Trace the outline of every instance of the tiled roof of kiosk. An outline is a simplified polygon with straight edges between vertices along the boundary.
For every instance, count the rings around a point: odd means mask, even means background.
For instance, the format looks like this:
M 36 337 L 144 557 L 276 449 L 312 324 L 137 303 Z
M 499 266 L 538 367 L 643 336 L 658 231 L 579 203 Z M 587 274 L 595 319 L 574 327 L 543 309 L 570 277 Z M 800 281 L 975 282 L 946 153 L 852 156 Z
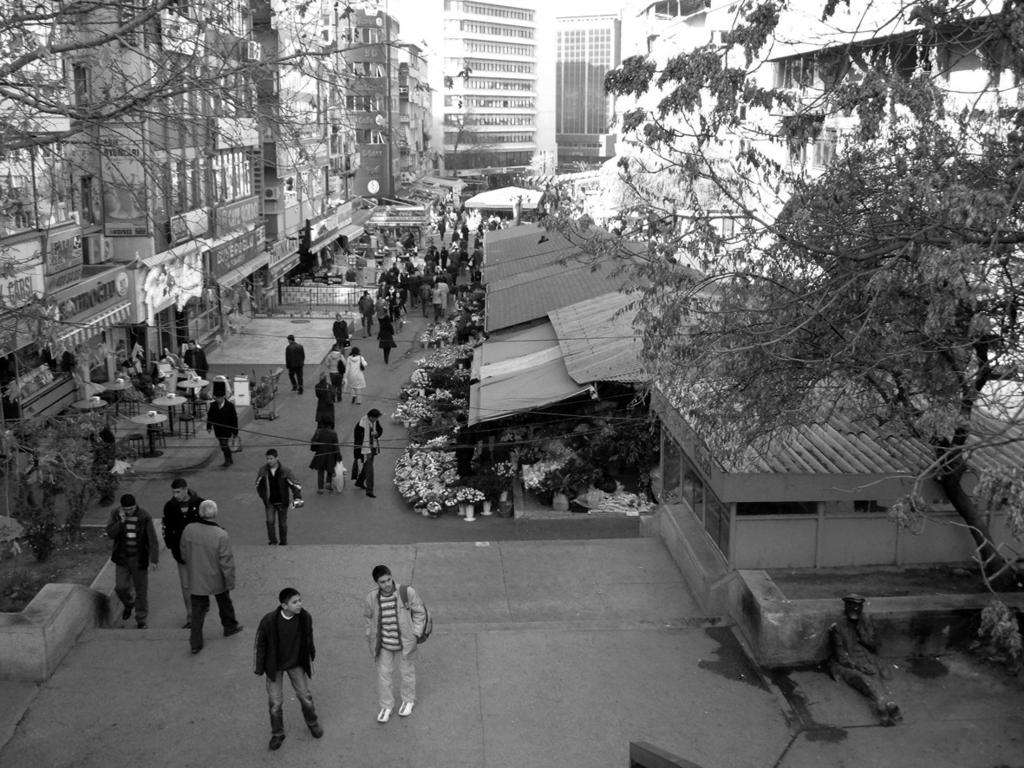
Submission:
M 802 425 L 777 436 L 765 450 L 750 446 L 737 467 L 727 467 L 727 471 L 822 474 L 916 474 L 926 469 L 934 458 L 934 454 L 925 443 L 897 435 L 889 430 L 834 416 L 827 422 Z M 978 412 L 975 417 L 975 434 L 969 445 L 979 446 L 968 458 L 972 465 L 1021 466 L 1024 462 L 1024 432 L 1019 425 L 1005 423 Z
M 547 314 L 555 330 L 569 376 L 579 384 L 601 381 L 640 382 L 649 380 L 649 376 L 644 370 L 641 358 L 641 342 L 633 327 L 637 309 L 628 306 L 635 296 L 622 293 L 608 293 L 551 311 Z

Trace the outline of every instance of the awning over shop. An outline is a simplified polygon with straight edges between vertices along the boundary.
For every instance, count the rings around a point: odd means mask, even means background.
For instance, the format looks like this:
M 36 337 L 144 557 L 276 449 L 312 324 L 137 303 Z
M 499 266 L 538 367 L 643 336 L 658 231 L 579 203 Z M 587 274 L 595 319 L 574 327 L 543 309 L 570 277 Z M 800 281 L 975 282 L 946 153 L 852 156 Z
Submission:
M 131 301 L 124 301 L 101 312 L 87 321 L 66 329 L 55 339 L 55 344 L 60 347 L 73 348 L 104 329 L 129 321 L 132 306 Z
M 300 254 L 296 252 L 291 254 L 287 257 L 276 263 L 270 269 L 270 277 L 271 281 L 277 280 L 299 263 L 300 259 Z
M 480 380 L 470 388 L 469 425 L 499 418 L 519 412 L 533 410 L 590 391 L 590 387 L 577 384 L 568 375 L 553 327 L 549 322 L 536 327 L 507 334 L 496 334 L 479 348 L 474 358 L 472 377 Z
M 359 237 L 363 234 L 364 228 L 360 225 L 352 224 L 342 228 L 338 235 L 340 237 L 344 237 L 349 240 L 351 240 Z
M 257 270 L 265 266 L 269 263 L 270 253 L 263 252 L 254 259 L 239 267 L 231 270 L 216 280 L 217 284 L 223 289 L 232 287 Z
M 145 258 L 140 261 L 147 267 L 152 268 L 173 261 L 181 261 L 188 257 L 197 257 L 205 250 L 209 250 L 211 243 L 201 238 L 196 238 L 188 242 Z

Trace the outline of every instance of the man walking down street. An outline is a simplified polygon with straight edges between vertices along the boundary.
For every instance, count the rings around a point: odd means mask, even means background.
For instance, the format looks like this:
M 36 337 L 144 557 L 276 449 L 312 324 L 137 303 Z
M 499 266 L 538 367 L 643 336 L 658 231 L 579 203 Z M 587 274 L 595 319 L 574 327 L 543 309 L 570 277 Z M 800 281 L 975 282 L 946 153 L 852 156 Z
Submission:
M 111 560 L 116 566 L 115 591 L 123 606 L 122 620 L 127 622 L 134 610 L 138 629 L 147 628 L 148 606 L 148 572 L 151 566 L 155 572 L 159 558 L 159 544 L 153 520 L 149 513 L 137 506 L 135 497 L 131 494 L 124 494 L 121 498 L 119 507 L 113 510 L 106 526 L 106 535 L 113 540 Z
M 332 333 L 339 350 L 343 351 L 346 347 L 350 345 L 350 336 L 347 319 L 346 321 L 341 313 L 337 313 L 336 318 L 332 326 Z
M 416 691 L 415 662 L 418 636 L 423 630 L 426 619 L 426 612 L 422 602 L 414 589 L 407 585 L 408 606 L 399 599 L 399 587 L 393 579 L 390 569 L 384 565 L 376 565 L 371 572 L 376 586 L 367 596 L 364 604 L 365 634 L 377 667 L 379 708 L 377 721 L 383 724 L 389 721 L 395 703 L 392 688 L 393 672 L 396 660 L 399 667 L 401 704 L 398 713 L 401 718 L 411 715 L 415 703 Z
M 375 498 L 374 489 L 374 458 L 380 451 L 380 445 L 379 441 L 383 430 L 380 420 L 381 411 L 373 407 L 357 423 L 354 429 L 354 437 L 353 442 L 354 448 L 353 479 L 357 487 L 365 489 L 367 497 Z M 360 470 L 359 466 L 359 460 L 363 462 Z
M 207 433 L 212 430 L 219 443 L 224 460 L 221 467 L 226 468 L 233 464 L 232 452 L 229 440 L 238 434 L 238 417 L 234 404 L 226 399 L 226 391 L 224 382 L 214 382 L 214 402 L 209 406 L 206 425 Z
M 269 545 L 287 545 L 288 521 L 288 509 L 293 500 L 296 507 L 302 507 L 301 486 L 295 479 L 291 471 L 280 464 L 277 450 L 272 448 L 265 453 L 266 462 L 257 473 L 256 490 L 265 507 L 267 536 Z
M 203 626 L 210 604 L 210 594 L 215 597 L 224 636 L 229 637 L 241 631 L 242 627 L 237 620 L 229 592 L 235 587 L 235 567 L 232 549 L 227 532 L 216 522 L 218 510 L 216 503 L 211 500 L 203 500 L 199 507 L 199 519 L 186 526 L 181 538 L 181 552 L 186 564 L 191 602 L 191 621 L 190 644 L 192 654 L 198 654 L 203 648 Z
M 375 315 L 375 304 L 368 291 L 364 291 L 358 302 L 358 306 L 360 313 L 364 336 L 365 339 L 372 334 Z
M 294 335 L 287 335 L 288 344 L 285 351 L 285 365 L 288 371 L 289 379 L 292 386 L 292 391 L 297 391 L 299 395 L 303 394 L 303 369 L 305 362 L 305 354 L 303 346 L 296 342 Z
M 171 482 L 172 498 L 166 502 L 163 509 L 162 532 L 164 542 L 177 564 L 179 579 L 185 610 L 186 619 L 183 628 L 187 629 L 191 627 L 192 604 L 188 586 L 187 568 L 181 554 L 180 543 L 182 533 L 187 525 L 199 520 L 199 505 L 204 499 L 189 488 L 186 479 L 178 477 Z
M 184 362 L 186 366 L 194 370 L 200 378 L 205 379 L 209 369 L 209 367 L 205 353 L 195 340 L 190 340 L 187 344 L 186 350 L 184 354 Z
M 272 735 L 269 745 L 270 751 L 279 749 L 285 738 L 283 714 L 283 678 L 286 673 L 301 707 L 304 720 L 313 737 L 318 739 L 323 736 L 323 730 L 319 723 L 309 684 L 315 652 L 311 616 L 302 606 L 300 593 L 295 588 L 287 587 L 279 592 L 279 606 L 262 618 L 257 629 L 254 652 L 254 671 L 256 675 L 265 675 Z

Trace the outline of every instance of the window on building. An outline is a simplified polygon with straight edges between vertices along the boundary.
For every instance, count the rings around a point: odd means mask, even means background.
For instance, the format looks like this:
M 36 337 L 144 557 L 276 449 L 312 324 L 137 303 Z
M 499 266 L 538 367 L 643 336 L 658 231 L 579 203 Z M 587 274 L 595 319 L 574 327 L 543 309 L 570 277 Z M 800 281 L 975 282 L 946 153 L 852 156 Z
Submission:
M 74 97 L 76 106 L 83 106 L 89 104 L 90 98 L 90 74 L 89 69 L 85 64 L 79 63 L 72 64 L 73 87 Z
M 812 515 L 817 514 L 817 502 L 786 501 L 788 502 L 737 502 L 737 515 L 751 516 L 774 515 Z

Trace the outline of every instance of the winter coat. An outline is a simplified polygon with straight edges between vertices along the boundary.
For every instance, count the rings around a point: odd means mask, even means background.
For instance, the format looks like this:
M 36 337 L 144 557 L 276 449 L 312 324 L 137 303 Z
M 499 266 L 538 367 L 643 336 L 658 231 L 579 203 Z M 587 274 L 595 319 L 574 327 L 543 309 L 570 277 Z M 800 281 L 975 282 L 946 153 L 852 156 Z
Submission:
M 370 418 L 364 415 L 357 423 L 354 429 L 354 435 L 353 446 L 356 452 L 364 456 L 379 454 L 380 450 L 379 439 L 382 435 L 383 429 L 379 419 L 371 426 Z
M 199 520 L 198 509 L 203 499 L 194 491 L 189 489 L 186 513 L 182 514 L 180 502 L 173 498 L 164 504 L 162 520 L 162 533 L 164 544 L 178 563 L 184 563 L 180 551 L 180 539 L 185 527 L 191 523 Z
M 206 423 L 207 429 L 212 429 L 217 438 L 227 438 L 234 437 L 238 432 L 238 421 L 237 412 L 233 403 L 225 399 L 220 403 L 215 400 L 209 406 Z
M 264 616 L 258 625 L 254 645 L 254 674 L 259 675 L 265 674 L 269 680 L 276 680 L 278 672 L 285 671 L 277 669 L 277 623 L 285 621 L 279 606 Z M 307 676 L 312 677 L 312 662 L 315 658 L 316 653 L 313 639 L 311 615 L 303 608 L 291 621 L 299 621 L 299 665 L 305 672 Z
M 291 369 L 302 368 L 305 363 L 305 353 L 302 345 L 292 340 L 286 347 L 285 354 L 285 360 L 286 368 Z
M 141 507 L 137 507 L 136 514 L 138 518 L 139 536 L 136 544 L 139 567 L 146 567 L 150 564 L 157 564 L 159 559 L 159 544 L 152 516 Z M 110 560 L 117 565 L 128 565 L 127 542 L 124 522 L 120 520 L 119 515 L 120 507 L 115 507 L 111 512 L 105 529 L 106 535 L 114 541 Z
M 380 349 L 391 349 L 397 347 L 394 337 L 394 326 L 390 317 L 385 317 L 380 320 L 378 333 L 379 345 Z
M 181 536 L 181 550 L 187 573 L 187 587 L 191 595 L 215 595 L 230 591 L 235 588 L 235 567 L 233 554 L 227 532 L 217 524 L 207 520 L 203 520 L 188 524 Z
M 334 429 L 319 428 L 312 437 L 310 447 L 315 454 L 309 465 L 309 469 L 320 470 L 333 470 L 338 461 L 341 460 L 341 454 L 338 435 Z
M 416 636 L 422 632 L 426 619 L 426 611 L 416 591 L 412 586 L 408 586 L 408 608 L 404 607 L 400 595 L 400 586 L 396 581 L 395 586 L 399 631 L 404 655 L 408 654 L 417 647 Z M 365 633 L 371 653 L 376 658 L 381 650 L 379 588 L 373 590 L 367 595 L 364 604 Z
M 339 349 L 343 348 L 349 344 L 349 339 L 350 335 L 347 321 L 341 320 L 336 320 L 332 326 L 332 332 L 335 339 L 339 346 Z
M 280 492 L 282 503 L 287 503 L 289 499 L 289 491 L 294 499 L 301 499 L 301 485 L 296 481 L 292 472 L 279 463 L 276 475 L 276 479 Z M 257 473 L 256 486 L 257 494 L 266 506 L 269 499 L 269 468 L 265 463 Z
M 345 385 L 352 390 L 358 389 L 362 389 L 366 387 L 366 381 L 364 371 L 367 365 L 365 358 L 361 355 L 355 355 L 348 358 L 346 362 Z
M 331 424 L 335 424 L 334 397 L 334 391 L 329 380 L 325 379 L 318 382 L 314 389 L 315 396 L 317 401 L 315 413 L 315 423 L 327 422 Z

